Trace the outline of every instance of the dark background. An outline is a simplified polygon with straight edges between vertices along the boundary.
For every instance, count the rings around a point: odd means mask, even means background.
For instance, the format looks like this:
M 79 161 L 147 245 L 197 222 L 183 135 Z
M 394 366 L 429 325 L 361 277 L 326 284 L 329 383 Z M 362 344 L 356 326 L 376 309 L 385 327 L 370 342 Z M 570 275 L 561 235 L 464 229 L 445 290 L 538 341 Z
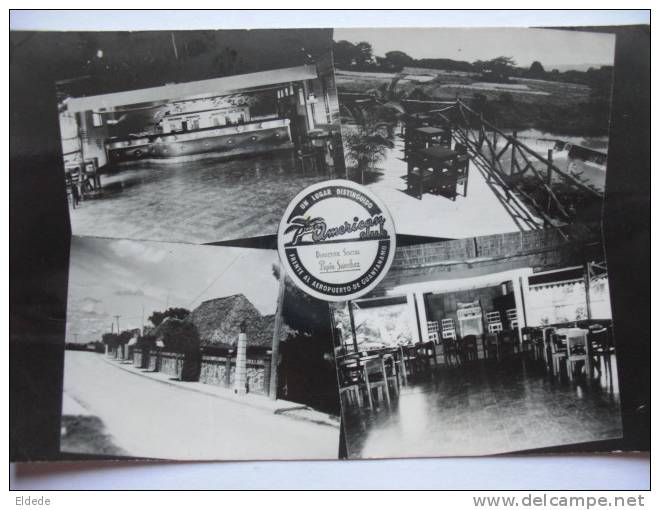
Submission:
M 176 32 L 179 59 L 172 60 L 171 32 L 96 33 L 10 32 L 10 457 L 11 461 L 87 458 L 59 453 L 60 415 L 70 233 L 62 165 L 55 82 L 73 77 L 90 76 L 83 81 L 97 93 L 153 86 L 172 81 L 188 81 L 292 65 L 292 55 L 303 64 L 308 55 L 322 52 L 325 40 L 331 45 L 332 31 L 300 30 L 264 31 Z M 549 449 L 543 451 L 576 451 L 649 450 L 650 444 L 650 27 L 594 27 L 588 30 L 617 34 L 614 88 L 604 219 L 604 228 L 617 347 L 624 430 L 624 439 Z M 250 240 L 251 245 L 267 247 L 273 243 L 272 236 Z M 104 59 L 95 58 L 98 47 L 104 48 Z M 275 36 L 279 44 L 268 44 Z M 415 240 L 401 237 L 405 244 Z M 253 62 L 264 63 L 258 70 Z

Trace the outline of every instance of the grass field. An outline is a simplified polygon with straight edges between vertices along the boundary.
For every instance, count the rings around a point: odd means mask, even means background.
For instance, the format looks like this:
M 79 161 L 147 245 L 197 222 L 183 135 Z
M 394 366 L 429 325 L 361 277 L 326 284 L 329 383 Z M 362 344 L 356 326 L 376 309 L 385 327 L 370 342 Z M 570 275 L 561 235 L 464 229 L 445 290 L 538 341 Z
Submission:
M 590 87 L 586 85 L 533 79 L 513 78 L 508 83 L 492 83 L 480 81 L 480 76 L 474 73 L 439 71 L 430 70 L 424 74 L 404 74 L 396 87 L 408 94 L 414 91 L 422 97 L 434 100 L 453 100 L 458 98 L 468 102 L 480 101 L 480 108 L 486 118 L 502 128 L 525 129 L 537 129 L 558 134 L 585 136 L 606 136 L 609 129 L 609 104 L 592 103 Z M 395 75 L 391 73 L 360 72 L 336 70 L 337 87 L 340 93 L 365 93 L 391 81 Z M 435 76 L 429 80 L 430 74 Z
M 427 75 L 404 74 L 399 83 L 399 87 L 408 92 L 417 89 L 435 99 L 472 98 L 476 92 L 482 94 L 489 100 L 499 100 L 502 93 L 507 92 L 513 95 L 516 101 L 531 102 L 544 102 L 552 104 L 577 104 L 588 100 L 590 91 L 588 86 L 580 84 L 565 83 L 542 80 L 524 79 L 512 79 L 510 83 L 487 83 L 479 80 L 478 75 L 471 75 L 467 73 L 455 73 L 443 72 L 436 75 L 431 81 Z M 362 93 L 391 81 L 395 74 L 389 73 L 360 72 L 337 70 L 335 75 L 339 92 Z

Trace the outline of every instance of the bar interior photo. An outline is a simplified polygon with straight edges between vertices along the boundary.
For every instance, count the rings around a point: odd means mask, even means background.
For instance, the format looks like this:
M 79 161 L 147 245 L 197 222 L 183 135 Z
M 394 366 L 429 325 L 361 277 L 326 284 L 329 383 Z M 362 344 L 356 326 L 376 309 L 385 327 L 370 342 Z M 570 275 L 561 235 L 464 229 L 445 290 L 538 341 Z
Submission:
M 180 69 L 184 56 L 160 48 L 163 67 L 175 81 L 167 81 L 167 77 L 149 79 L 143 62 L 114 64 L 118 54 L 115 41 L 94 41 L 98 49 L 91 59 L 86 73 L 57 83 L 64 168 L 73 234 L 203 243 L 274 234 L 282 211 L 296 191 L 321 180 L 332 178 L 336 169 L 344 171 L 337 98 L 328 35 L 322 31 L 299 42 L 285 31 L 253 35 L 269 48 L 250 56 L 244 48 L 251 43 L 241 31 L 233 41 L 227 31 L 213 33 L 217 45 L 206 49 L 211 54 L 224 44 L 233 45 L 214 57 L 205 79 L 191 81 Z M 100 79 L 115 64 L 119 73 L 135 73 L 142 81 L 156 86 L 127 90 L 105 85 Z M 171 35 L 176 48 L 190 48 L 201 40 L 187 34 Z M 143 50 L 152 36 L 135 42 Z M 306 50 L 307 39 L 315 46 Z

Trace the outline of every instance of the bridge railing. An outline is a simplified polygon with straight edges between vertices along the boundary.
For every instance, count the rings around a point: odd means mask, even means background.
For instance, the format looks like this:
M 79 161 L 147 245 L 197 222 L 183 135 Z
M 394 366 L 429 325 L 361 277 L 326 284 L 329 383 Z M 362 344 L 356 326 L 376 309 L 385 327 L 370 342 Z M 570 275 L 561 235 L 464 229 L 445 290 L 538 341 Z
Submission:
M 557 220 L 569 222 L 575 219 L 576 212 L 573 203 L 559 192 L 559 187 L 582 195 L 580 202 L 592 200 L 602 204 L 603 193 L 554 164 L 552 148 L 545 157 L 532 149 L 517 137 L 517 133 L 507 134 L 459 99 L 451 110 L 444 108 L 444 116 L 450 117 L 455 138 L 466 146 L 473 156 L 481 160 L 481 167 L 503 186 L 514 189 L 543 220 L 544 224 L 556 225 Z M 525 186 L 524 177 L 531 186 Z

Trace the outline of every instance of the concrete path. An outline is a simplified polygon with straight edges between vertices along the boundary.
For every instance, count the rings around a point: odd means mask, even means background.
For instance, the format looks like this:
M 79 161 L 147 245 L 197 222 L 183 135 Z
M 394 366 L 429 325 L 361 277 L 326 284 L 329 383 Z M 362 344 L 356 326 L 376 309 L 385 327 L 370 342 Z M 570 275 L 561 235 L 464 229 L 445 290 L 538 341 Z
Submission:
M 385 202 L 391 213 L 398 233 L 454 239 L 504 233 L 526 229 L 517 223 L 498 198 L 496 193 L 473 162 L 471 163 L 466 197 L 458 196 L 454 202 L 447 197 L 425 193 L 421 200 L 406 193 L 406 182 L 403 178 L 407 173 L 407 164 L 403 159 L 403 140 L 397 136 L 394 148 L 387 151 L 386 159 L 377 165 L 378 171 L 364 183 Z
M 184 389 L 136 374 L 109 363 L 100 354 L 72 351 L 66 351 L 64 385 L 65 402 L 71 399 L 102 421 L 114 444 L 132 456 L 181 460 L 255 460 L 278 459 L 337 459 L 340 428 L 275 414 L 267 410 L 235 402 L 212 395 Z

